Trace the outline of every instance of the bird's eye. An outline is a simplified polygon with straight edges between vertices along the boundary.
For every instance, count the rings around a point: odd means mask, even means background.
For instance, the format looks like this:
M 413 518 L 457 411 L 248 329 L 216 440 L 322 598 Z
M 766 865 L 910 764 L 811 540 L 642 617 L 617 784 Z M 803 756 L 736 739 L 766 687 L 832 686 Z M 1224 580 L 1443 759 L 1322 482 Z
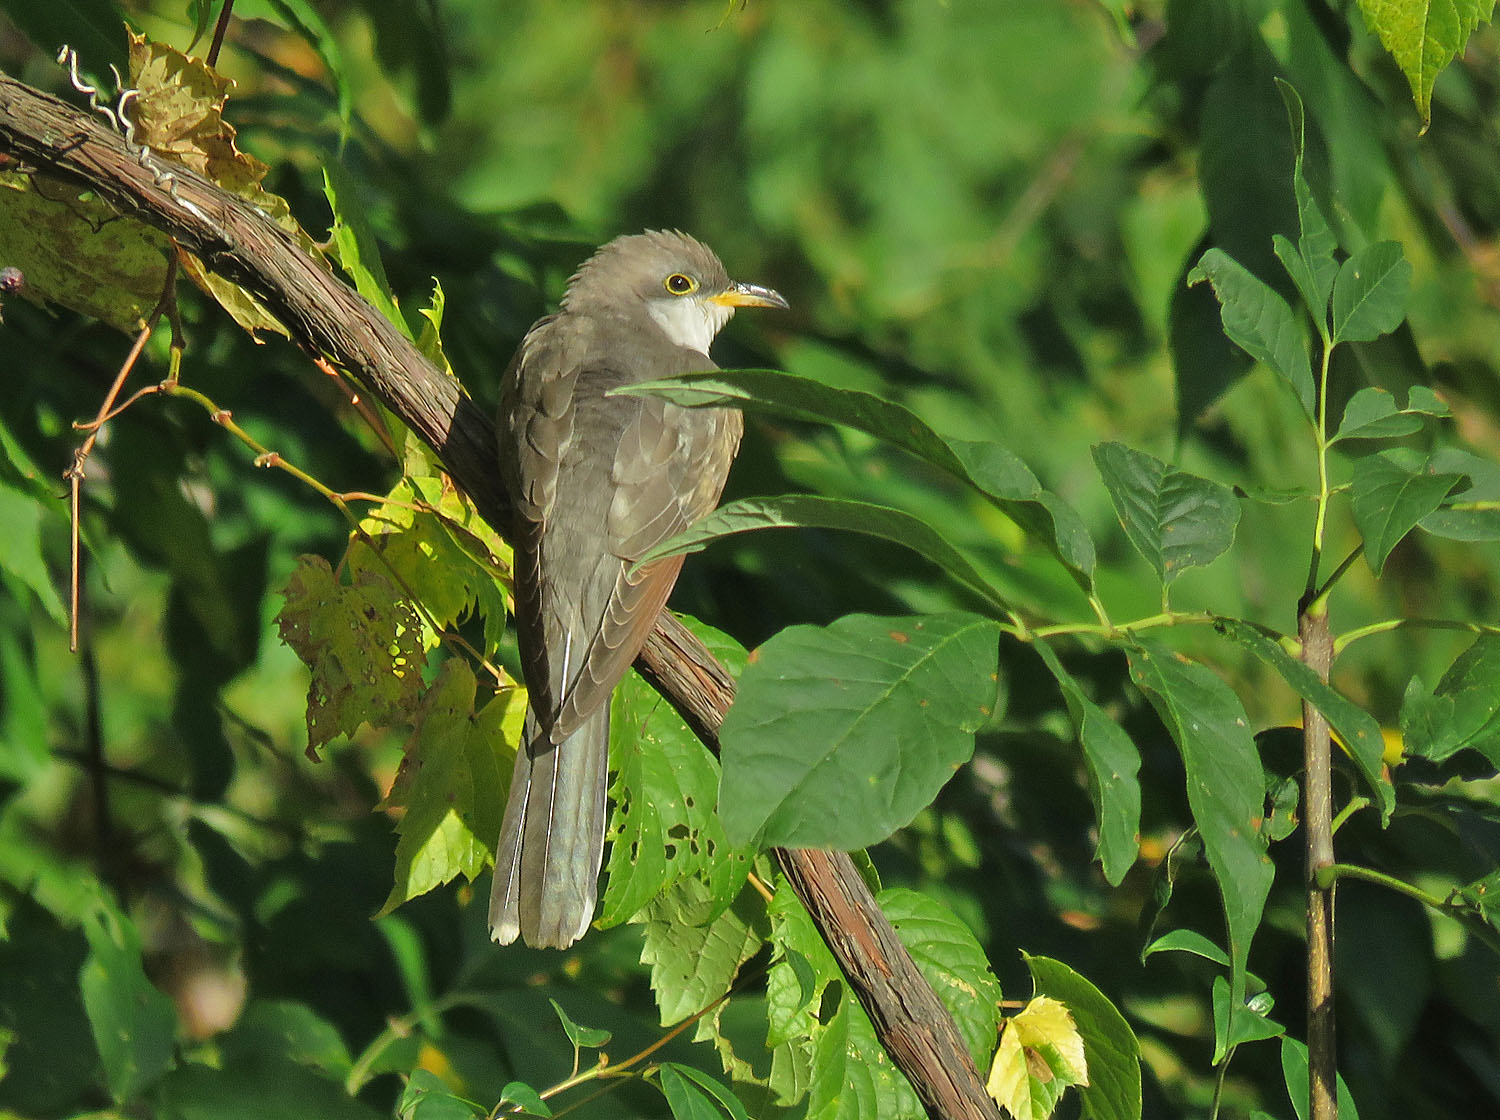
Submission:
M 690 294 L 699 286 L 692 277 L 682 273 L 673 273 L 665 278 L 664 286 L 669 293 L 679 296 Z

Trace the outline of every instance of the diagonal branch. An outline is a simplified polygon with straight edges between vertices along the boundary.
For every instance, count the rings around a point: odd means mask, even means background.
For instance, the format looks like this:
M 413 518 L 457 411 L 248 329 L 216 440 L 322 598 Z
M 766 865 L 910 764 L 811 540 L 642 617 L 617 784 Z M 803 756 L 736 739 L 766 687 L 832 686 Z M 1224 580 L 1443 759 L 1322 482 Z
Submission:
M 499 528 L 508 524 L 506 501 L 498 479 L 495 434 L 491 420 L 463 391 L 458 382 L 429 363 L 402 333 L 344 283 L 302 252 L 290 236 L 252 205 L 179 166 L 168 190 L 116 133 L 73 107 L 0 74 L 0 153 L 87 185 L 121 212 L 170 235 L 214 272 L 247 289 L 283 323 L 303 350 L 346 369 L 430 445 L 488 522 Z M 775 854 L 869 1014 L 883 1045 L 910 1080 L 932 1118 L 999 1118 L 952 1020 L 899 941 L 854 865 L 845 853 L 780 849 Z M 637 665 L 709 745 L 716 748 L 718 726 L 733 697 L 733 684 L 724 668 L 669 614 L 664 613 Z

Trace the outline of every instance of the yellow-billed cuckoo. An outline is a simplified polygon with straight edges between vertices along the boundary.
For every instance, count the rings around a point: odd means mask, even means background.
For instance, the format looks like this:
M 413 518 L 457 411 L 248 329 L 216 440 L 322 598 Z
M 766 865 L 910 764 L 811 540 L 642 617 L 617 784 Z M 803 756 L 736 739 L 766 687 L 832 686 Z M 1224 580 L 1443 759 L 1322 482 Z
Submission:
M 515 611 L 522 668 L 531 698 L 499 840 L 489 919 L 492 938 L 540 947 L 566 947 L 580 937 L 593 919 L 605 828 L 610 696 L 650 633 L 681 569 L 680 555 L 631 571 L 635 559 L 715 508 L 740 440 L 743 419 L 735 409 L 685 409 L 655 397 L 609 396 L 611 388 L 664 376 L 716 368 L 708 356 L 709 344 L 739 306 L 786 307 L 785 299 L 768 288 L 732 282 L 712 250 L 681 232 L 651 232 L 616 239 L 598 250 L 571 279 L 558 312 L 539 321 L 527 332 L 504 378 L 499 415 L 502 475 L 513 504 Z

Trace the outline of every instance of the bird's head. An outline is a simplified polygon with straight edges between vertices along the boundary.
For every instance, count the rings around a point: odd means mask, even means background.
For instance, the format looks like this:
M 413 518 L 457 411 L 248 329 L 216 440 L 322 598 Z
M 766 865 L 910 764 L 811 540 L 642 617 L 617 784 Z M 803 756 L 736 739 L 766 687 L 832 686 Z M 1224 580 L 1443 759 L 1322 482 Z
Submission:
M 731 281 L 717 256 L 707 246 L 688 235 L 674 231 L 652 231 L 618 238 L 599 249 L 572 277 L 562 303 L 565 310 L 590 311 L 613 309 L 629 314 L 640 307 L 674 344 L 707 355 L 711 341 L 739 307 L 788 307 L 786 300 L 771 288 Z

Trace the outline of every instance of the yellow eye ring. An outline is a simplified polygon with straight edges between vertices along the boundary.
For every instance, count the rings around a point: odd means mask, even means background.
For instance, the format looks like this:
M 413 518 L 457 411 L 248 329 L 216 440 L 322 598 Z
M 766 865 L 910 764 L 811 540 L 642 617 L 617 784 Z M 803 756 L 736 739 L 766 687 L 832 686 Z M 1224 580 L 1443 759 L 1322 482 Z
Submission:
M 674 296 L 683 296 L 693 293 L 698 287 L 697 281 L 685 274 L 678 272 L 667 276 L 663 282 L 666 290 Z

